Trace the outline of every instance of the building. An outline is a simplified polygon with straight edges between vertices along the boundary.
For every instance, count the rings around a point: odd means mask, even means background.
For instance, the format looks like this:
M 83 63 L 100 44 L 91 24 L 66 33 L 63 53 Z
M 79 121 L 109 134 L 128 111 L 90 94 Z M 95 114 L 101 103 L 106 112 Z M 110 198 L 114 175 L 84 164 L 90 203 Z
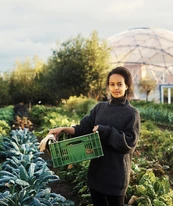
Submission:
M 160 91 L 159 86 L 166 84 L 166 85 L 173 84 L 173 31 L 169 31 L 164 29 L 155 28 L 157 29 L 144 27 L 142 28 L 135 28 L 127 30 L 114 36 L 108 38 L 108 42 L 112 49 L 111 56 L 111 61 L 112 67 L 123 66 L 127 67 L 131 72 L 133 77 L 135 97 L 137 99 L 144 99 L 147 97 L 143 94 L 139 91 L 138 83 L 142 80 L 140 79 L 149 78 L 157 83 L 157 89 L 149 95 L 149 100 L 154 100 L 157 102 L 161 101 L 160 96 Z M 168 93 L 171 94 L 171 92 Z

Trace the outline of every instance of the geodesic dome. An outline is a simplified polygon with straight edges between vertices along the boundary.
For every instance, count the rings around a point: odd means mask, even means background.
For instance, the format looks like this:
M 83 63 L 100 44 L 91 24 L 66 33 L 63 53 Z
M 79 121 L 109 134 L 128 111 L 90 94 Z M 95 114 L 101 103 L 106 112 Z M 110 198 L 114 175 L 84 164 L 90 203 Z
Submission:
M 161 84 L 169 84 L 173 83 L 173 32 L 168 30 L 147 28 L 136 28 L 127 30 L 114 36 L 108 38 L 108 42 L 112 48 L 111 59 L 112 67 L 121 66 L 119 65 L 129 68 L 132 74 L 134 83 L 136 87 L 140 80 L 147 77 L 152 79 L 156 81 L 158 85 Z

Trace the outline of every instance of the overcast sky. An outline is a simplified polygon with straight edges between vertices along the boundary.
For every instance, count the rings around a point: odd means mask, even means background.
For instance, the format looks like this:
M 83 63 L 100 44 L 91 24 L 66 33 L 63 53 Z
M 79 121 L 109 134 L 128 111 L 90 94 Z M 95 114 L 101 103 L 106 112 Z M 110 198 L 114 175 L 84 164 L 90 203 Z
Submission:
M 46 62 L 48 58 L 52 55 L 52 49 L 56 48 L 56 41 L 61 43 L 72 37 L 75 37 L 80 34 L 87 38 L 95 29 L 98 33 L 100 38 L 105 39 L 111 36 L 131 28 L 142 27 L 162 28 L 173 31 L 173 0 L 0 0 L 0 72 L 13 70 L 16 59 L 22 62 L 28 57 L 32 59 L 36 55 L 41 59 Z

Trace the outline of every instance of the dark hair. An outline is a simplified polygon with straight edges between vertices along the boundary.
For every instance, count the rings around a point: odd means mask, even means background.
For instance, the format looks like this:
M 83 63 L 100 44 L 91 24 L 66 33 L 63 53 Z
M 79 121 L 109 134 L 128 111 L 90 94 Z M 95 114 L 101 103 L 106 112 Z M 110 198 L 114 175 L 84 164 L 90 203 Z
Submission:
M 124 77 L 125 84 L 127 85 L 128 89 L 126 90 L 126 94 L 129 99 L 132 95 L 133 96 L 132 81 L 132 77 L 130 71 L 126 68 L 121 66 L 116 68 L 115 67 L 112 71 L 111 70 L 108 74 L 106 82 L 107 87 L 109 86 L 109 82 L 110 76 L 114 74 L 118 74 Z

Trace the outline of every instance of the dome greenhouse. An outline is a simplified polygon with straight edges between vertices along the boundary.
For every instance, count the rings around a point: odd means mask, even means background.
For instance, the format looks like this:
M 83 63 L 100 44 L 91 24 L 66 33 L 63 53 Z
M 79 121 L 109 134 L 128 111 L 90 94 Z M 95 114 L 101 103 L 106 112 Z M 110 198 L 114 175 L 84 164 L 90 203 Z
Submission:
M 142 95 L 138 90 L 138 85 L 141 80 L 145 78 L 151 79 L 157 83 L 157 89 L 150 95 L 152 99 L 158 101 L 160 97 L 159 94 L 159 86 L 162 85 L 173 84 L 173 31 L 163 29 L 155 28 L 157 29 L 144 27 L 142 28 L 135 28 L 127 30 L 116 35 L 108 38 L 108 42 L 112 49 L 111 56 L 111 63 L 113 68 L 119 66 L 123 66 L 127 67 L 131 71 L 133 78 L 134 86 L 135 98 L 144 99 L 144 94 Z

